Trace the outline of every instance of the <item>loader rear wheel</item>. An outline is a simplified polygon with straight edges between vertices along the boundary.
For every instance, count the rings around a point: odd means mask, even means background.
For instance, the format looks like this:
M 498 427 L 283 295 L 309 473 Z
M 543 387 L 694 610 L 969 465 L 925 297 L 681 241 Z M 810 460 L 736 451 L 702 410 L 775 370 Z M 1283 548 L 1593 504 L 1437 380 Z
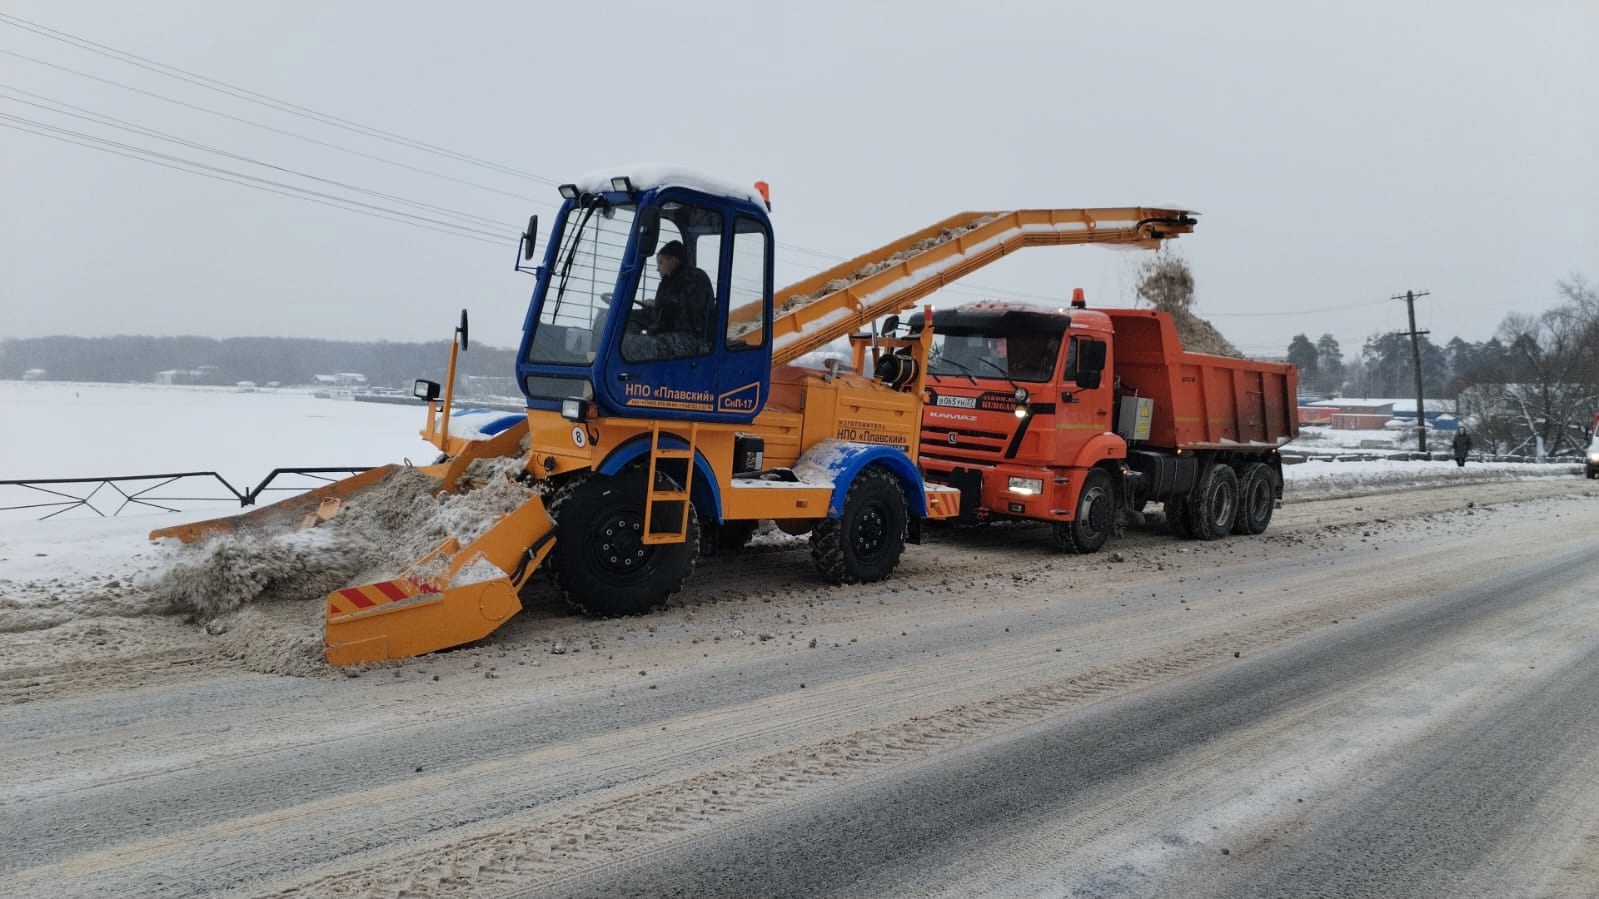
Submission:
M 1112 482 L 1108 473 L 1101 469 L 1092 469 L 1085 476 L 1076 506 L 1075 520 L 1067 522 L 1059 522 L 1054 525 L 1054 541 L 1057 549 L 1082 554 L 1096 553 L 1107 541 L 1115 522 L 1115 499 Z
M 1231 467 L 1221 464 L 1213 464 L 1202 478 L 1198 487 L 1187 504 L 1188 529 L 1196 540 L 1218 540 L 1230 533 L 1238 507 L 1238 483 L 1236 475 Z
M 687 538 L 682 543 L 644 544 L 646 473 L 634 470 L 613 477 L 595 476 L 582 482 L 561 506 L 557 527 L 557 543 L 552 551 L 555 579 L 568 603 L 586 615 L 609 617 L 641 614 L 665 606 L 670 596 L 678 592 L 692 570 L 698 553 L 699 529 L 697 517 L 688 509 Z M 679 485 L 663 473 L 657 473 L 657 490 L 679 489 Z
M 909 516 L 904 490 L 895 476 L 881 466 L 871 465 L 860 471 L 851 484 L 840 517 L 817 520 L 810 537 L 811 556 L 818 569 L 827 580 L 836 584 L 870 583 L 884 579 L 893 571 L 904 549 Z
M 1271 467 L 1256 461 L 1245 466 L 1239 479 L 1239 506 L 1232 530 L 1235 534 L 1256 535 L 1263 533 L 1268 527 L 1273 515 L 1275 506 L 1275 492 Z

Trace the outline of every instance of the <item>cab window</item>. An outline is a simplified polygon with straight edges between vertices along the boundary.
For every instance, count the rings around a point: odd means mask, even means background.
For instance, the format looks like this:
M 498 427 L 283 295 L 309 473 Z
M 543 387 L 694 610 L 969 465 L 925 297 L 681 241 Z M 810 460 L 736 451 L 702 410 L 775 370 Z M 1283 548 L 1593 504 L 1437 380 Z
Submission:
M 660 231 L 655 258 L 646 260 L 623 332 L 621 355 L 628 363 L 705 356 L 711 352 L 718 310 L 716 285 L 720 270 L 723 218 L 717 211 L 671 201 L 661 206 Z
M 735 351 L 757 349 L 764 344 L 768 332 L 764 299 L 768 276 L 768 235 L 765 227 L 758 220 L 745 216 L 735 218 L 729 286 L 729 311 L 725 338 L 728 349 Z

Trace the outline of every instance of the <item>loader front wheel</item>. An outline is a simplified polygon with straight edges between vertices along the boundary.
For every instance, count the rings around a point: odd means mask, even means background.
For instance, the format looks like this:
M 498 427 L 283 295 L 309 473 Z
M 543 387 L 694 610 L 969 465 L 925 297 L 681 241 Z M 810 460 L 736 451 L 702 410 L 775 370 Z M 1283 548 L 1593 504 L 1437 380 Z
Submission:
M 818 569 L 827 580 L 836 584 L 870 583 L 884 579 L 893 571 L 904 549 L 909 516 L 904 490 L 895 476 L 880 466 L 873 465 L 862 469 L 850 485 L 840 517 L 817 520 L 810 538 L 811 556 Z
M 680 589 L 693 568 L 698 553 L 699 525 L 692 509 L 685 511 L 688 517 L 686 539 L 679 543 L 645 544 L 645 472 L 635 471 L 613 476 L 595 476 L 583 482 L 562 505 L 557 525 L 557 541 L 551 555 L 555 562 L 555 580 L 567 602 L 584 614 L 602 617 L 637 615 L 662 607 Z M 676 490 L 680 487 L 663 473 L 657 473 L 657 490 Z M 657 510 L 658 519 L 671 512 L 669 507 Z

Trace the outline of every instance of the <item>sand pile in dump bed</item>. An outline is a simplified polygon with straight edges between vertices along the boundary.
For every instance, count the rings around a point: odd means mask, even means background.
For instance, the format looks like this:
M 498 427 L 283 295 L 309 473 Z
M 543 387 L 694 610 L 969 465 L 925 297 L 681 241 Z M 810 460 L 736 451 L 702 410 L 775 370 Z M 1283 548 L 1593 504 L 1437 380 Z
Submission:
M 1136 290 L 1139 297 L 1171 315 L 1185 351 L 1238 358 L 1246 357 L 1211 324 L 1193 313 L 1195 281 L 1187 262 L 1164 248 L 1140 265 Z
M 396 577 L 453 535 L 465 547 L 538 491 L 511 478 L 523 470 L 524 459 L 475 460 L 468 469 L 458 493 L 432 496 L 438 481 L 411 468 L 398 470 L 376 485 L 349 498 L 336 516 L 310 530 L 295 531 L 296 522 L 286 520 L 227 534 L 179 550 L 172 566 L 141 585 L 153 608 L 190 617 L 220 639 L 225 650 L 255 670 L 277 673 L 305 673 L 326 668 L 321 656 L 325 597 L 329 592 L 348 586 Z

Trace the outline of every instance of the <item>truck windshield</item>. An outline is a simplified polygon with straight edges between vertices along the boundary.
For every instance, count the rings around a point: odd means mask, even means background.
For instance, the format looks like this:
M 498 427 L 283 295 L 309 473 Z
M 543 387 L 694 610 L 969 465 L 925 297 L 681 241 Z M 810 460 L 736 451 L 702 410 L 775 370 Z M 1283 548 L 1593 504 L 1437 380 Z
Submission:
M 1061 341 L 1060 334 L 1004 334 L 950 331 L 935 333 L 928 368 L 928 373 L 937 376 L 973 376 L 984 378 L 1004 378 L 1017 381 L 1043 382 L 1052 379 L 1058 359 Z
M 587 365 L 595 356 L 636 214 L 635 206 L 602 203 L 569 215 L 566 230 L 528 352 L 527 361 L 545 363 L 571 363 Z

